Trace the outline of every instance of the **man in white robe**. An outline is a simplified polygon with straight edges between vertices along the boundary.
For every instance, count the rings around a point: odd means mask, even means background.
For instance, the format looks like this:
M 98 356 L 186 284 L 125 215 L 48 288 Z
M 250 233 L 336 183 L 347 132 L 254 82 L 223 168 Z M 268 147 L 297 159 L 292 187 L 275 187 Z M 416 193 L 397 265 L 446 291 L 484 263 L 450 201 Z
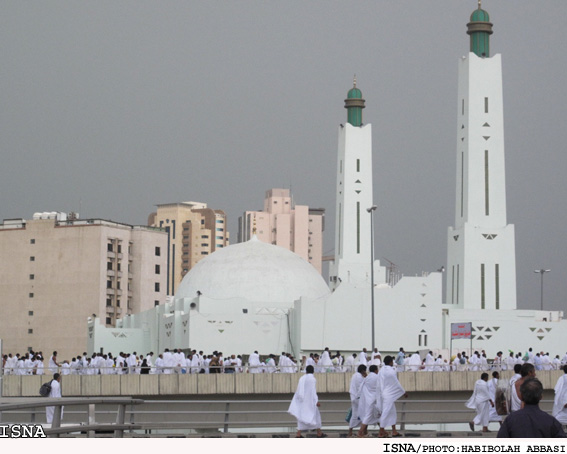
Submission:
M 489 375 L 486 373 L 482 373 L 481 377 L 475 384 L 473 394 L 469 400 L 465 404 L 467 408 L 473 409 L 476 411 L 476 415 L 473 421 L 469 422 L 469 425 L 472 431 L 474 431 L 474 426 L 478 425 L 482 426 L 482 432 L 488 432 L 488 427 L 490 416 L 490 407 L 495 405 L 489 393 L 488 382 Z
M 260 359 L 259 355 L 257 351 L 254 351 L 249 357 L 249 369 L 248 369 L 250 373 L 260 373 L 261 371 L 260 363 Z
M 158 357 L 155 362 L 155 374 L 163 374 L 163 370 L 164 364 L 163 354 L 159 354 Z
M 434 371 L 439 372 L 445 371 L 445 363 L 442 357 L 442 355 L 439 355 L 435 361 L 434 366 Z
M 400 397 L 407 397 L 408 395 L 397 378 L 396 370 L 393 366 L 393 357 L 388 355 L 384 359 L 384 365 L 378 374 L 378 383 L 376 389 L 376 407 L 380 416 L 379 422 L 380 428 L 378 437 L 383 438 L 391 436 L 386 431 L 386 427 L 392 427 L 391 437 L 397 437 L 402 435 L 396 430 L 397 414 L 395 403 Z
M 275 355 L 271 354 L 270 355 L 268 359 L 267 358 L 265 370 L 268 373 L 275 373 L 276 371 Z
M 457 371 L 459 368 L 460 363 L 461 355 L 462 354 L 458 353 L 453 360 L 451 364 L 451 371 Z
M 55 373 L 51 382 L 51 391 L 48 397 L 51 398 L 62 398 L 60 384 L 61 380 L 61 376 L 59 373 Z M 55 406 L 47 406 L 46 409 L 46 420 L 48 424 L 52 425 L 53 421 L 53 417 L 55 412 Z M 61 421 L 63 417 L 63 406 L 61 409 Z
M 521 377 L 520 371 L 522 366 L 516 363 L 513 368 L 514 370 L 514 374 L 511 378 L 509 382 L 508 389 L 509 400 L 508 404 L 510 412 L 515 411 L 521 409 L 521 402 L 517 394 L 515 385 L 516 381 L 520 379 Z
M 376 365 L 371 365 L 368 369 L 368 373 L 363 382 L 360 388 L 359 408 L 358 409 L 361 422 L 361 426 L 358 432 L 357 436 L 361 438 L 369 437 L 367 429 L 369 425 L 374 425 L 378 423 L 379 419 L 379 415 L 376 406 L 376 389 L 378 381 L 378 369 Z
M 333 364 L 330 355 L 328 347 L 323 351 L 323 352 L 320 359 L 319 364 L 318 364 L 321 369 L 321 372 L 331 372 L 333 368 Z
M 367 352 L 366 348 L 363 348 L 362 351 L 359 356 L 359 364 L 361 364 L 367 366 L 368 366 Z
M 426 356 L 425 359 L 425 370 L 428 371 L 434 371 L 436 370 L 435 365 L 435 360 L 432 351 L 429 351 Z
M 514 368 L 515 362 L 514 353 L 512 352 L 510 352 L 509 356 L 504 359 L 503 361 L 505 364 L 506 369 L 503 368 L 503 370 L 513 370 Z
M 54 351 L 52 356 L 51 356 L 49 360 L 48 367 L 50 373 L 53 374 L 57 373 L 59 365 L 57 361 L 57 351 Z
M 561 369 L 561 362 L 558 354 L 557 356 L 556 354 L 555 358 L 553 358 L 551 362 L 552 364 L 552 370 L 557 370 Z
M 379 367 L 377 368 L 380 368 L 382 364 L 382 360 L 381 355 L 377 348 L 374 348 L 373 353 L 372 351 L 370 360 L 368 364 L 371 365 L 375 365 Z
M 357 354 L 355 353 L 346 358 L 344 365 L 345 365 L 345 372 L 350 373 L 354 372 L 355 370 L 355 366 Z
M 421 366 L 421 360 L 420 356 L 418 352 L 412 354 L 409 360 L 408 365 L 410 369 L 410 371 L 416 372 L 420 370 Z
M 163 354 L 163 362 L 164 362 L 163 366 L 164 370 L 163 373 L 166 374 L 170 374 L 174 373 L 173 369 L 175 365 L 175 360 L 172 352 L 170 352 L 168 348 L 166 348 Z
M 471 357 L 469 361 L 470 366 L 469 370 L 474 371 L 478 371 L 481 363 L 480 356 L 479 354 L 476 350 L 472 356 L 471 354 Z
M 190 357 L 191 358 L 189 366 L 190 366 L 190 373 L 192 374 L 196 374 L 200 373 L 201 367 L 201 362 L 199 357 L 197 353 L 190 355 L 187 359 L 188 362 Z
M 562 424 L 567 424 L 567 364 L 561 369 L 564 371 L 564 375 L 559 378 L 554 388 L 555 392 L 554 404 L 553 406 L 552 415 Z
M 25 375 L 33 375 L 35 370 L 34 367 L 34 362 L 28 353 L 26 356 L 24 362 Z
M 62 363 L 61 368 L 61 375 L 69 375 L 70 373 L 70 366 L 68 361 L 66 360 Z
M 297 388 L 287 412 L 297 418 L 297 431 L 296 438 L 303 438 L 301 432 L 307 430 L 317 430 L 317 437 L 321 438 L 326 436 L 321 430 L 322 423 L 319 408 L 320 405 L 316 391 L 316 380 L 313 374 L 314 370 L 313 366 L 307 366 L 305 375 L 300 378 Z
M 351 418 L 349 422 L 349 428 L 348 437 L 352 437 L 354 428 L 359 426 L 361 422 L 359 412 L 360 390 L 365 377 L 366 377 L 366 366 L 362 365 L 359 365 L 356 373 L 352 377 L 351 379 L 349 391 L 351 403 Z

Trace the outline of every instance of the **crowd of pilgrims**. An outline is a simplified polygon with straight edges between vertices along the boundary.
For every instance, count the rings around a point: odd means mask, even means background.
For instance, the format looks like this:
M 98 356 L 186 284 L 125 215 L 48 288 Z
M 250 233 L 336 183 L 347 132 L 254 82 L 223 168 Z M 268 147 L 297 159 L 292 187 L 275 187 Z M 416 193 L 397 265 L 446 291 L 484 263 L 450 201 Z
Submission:
M 345 359 L 338 350 L 334 355 L 327 347 L 321 354 L 313 353 L 298 360 L 292 354 L 284 352 L 278 357 L 272 353 L 261 358 L 257 351 L 250 354 L 245 362 L 242 355 L 223 356 L 223 352 L 215 351 L 211 354 L 205 355 L 203 351 L 189 350 L 187 354 L 181 349 L 167 349 L 156 357 L 153 352 L 143 355 L 121 352 L 115 356 L 111 353 L 94 353 L 90 356 L 85 352 L 69 360 L 60 361 L 55 351 L 49 358 L 47 365 L 42 352 L 31 352 L 24 354 L 7 354 L 2 357 L 3 373 L 9 375 L 38 375 L 60 373 L 64 375 L 133 374 L 236 373 L 292 373 L 304 371 L 307 366 L 312 365 L 316 373 L 335 372 L 355 372 L 359 365 L 382 367 L 382 356 L 377 348 L 369 352 L 364 348 L 359 354 L 353 353 Z M 440 355 L 436 356 L 430 350 L 423 359 L 419 352 L 408 354 L 401 347 L 394 360 L 396 371 L 466 371 L 513 370 L 516 364 L 532 363 L 536 370 L 557 370 L 567 364 L 567 352 L 561 359 L 558 354 L 552 359 L 549 354 L 544 352 L 534 353 L 531 348 L 525 354 L 511 352 L 505 357 L 500 350 L 495 357 L 489 360 L 484 350 L 475 352 L 468 357 L 465 352 L 459 353 L 448 361 Z

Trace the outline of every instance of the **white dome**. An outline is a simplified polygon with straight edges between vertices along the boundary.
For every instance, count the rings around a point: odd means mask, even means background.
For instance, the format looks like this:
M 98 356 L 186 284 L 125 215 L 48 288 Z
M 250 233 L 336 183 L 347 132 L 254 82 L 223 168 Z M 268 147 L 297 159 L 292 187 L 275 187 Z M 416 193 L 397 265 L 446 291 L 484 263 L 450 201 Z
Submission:
M 330 291 L 323 278 L 312 265 L 296 254 L 284 248 L 262 242 L 255 237 L 249 241 L 232 245 L 216 251 L 196 264 L 183 279 L 174 298 L 194 298 L 199 290 L 203 296 L 215 299 L 244 298 L 254 302 L 273 303 L 292 303 L 301 297 L 315 299 L 328 295 Z

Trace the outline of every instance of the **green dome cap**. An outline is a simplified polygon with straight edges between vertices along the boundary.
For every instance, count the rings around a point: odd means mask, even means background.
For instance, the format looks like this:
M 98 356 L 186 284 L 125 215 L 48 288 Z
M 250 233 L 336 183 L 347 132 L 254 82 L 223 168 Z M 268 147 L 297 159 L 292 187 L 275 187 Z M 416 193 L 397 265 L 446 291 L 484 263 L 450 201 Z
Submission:
M 348 91 L 347 95 L 347 99 L 362 99 L 362 94 L 361 90 L 355 87 L 354 87 Z
M 484 10 L 479 8 L 472 13 L 470 19 L 471 22 L 490 22 L 490 18 L 488 13 Z
M 350 89 L 347 94 L 347 98 L 345 100 L 345 107 L 347 110 L 347 122 L 353 126 L 359 127 L 362 126 L 362 109 L 365 108 L 365 101 L 362 97 L 362 91 L 356 87 L 356 77 L 354 77 L 353 84 L 353 88 Z
M 489 14 L 481 8 L 481 1 L 479 0 L 478 8 L 470 15 L 470 21 L 467 25 L 467 32 L 470 36 L 470 51 L 482 58 L 486 58 L 490 57 L 490 35 L 493 33 L 492 28 L 493 25 L 490 21 Z

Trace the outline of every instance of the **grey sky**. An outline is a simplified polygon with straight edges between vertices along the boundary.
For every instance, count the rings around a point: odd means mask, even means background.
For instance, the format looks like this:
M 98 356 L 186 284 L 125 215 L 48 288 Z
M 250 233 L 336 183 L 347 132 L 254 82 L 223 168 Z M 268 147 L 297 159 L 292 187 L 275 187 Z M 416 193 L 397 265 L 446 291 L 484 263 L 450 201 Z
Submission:
M 468 51 L 467 21 L 478 3 L 474 0 L 416 1 L 159 1 L 3 1 L 0 31 L 0 148 L 0 219 L 32 216 L 35 211 L 79 211 L 82 217 L 99 217 L 132 224 L 145 224 L 156 203 L 195 200 L 227 212 L 232 240 L 236 241 L 238 216 L 245 210 L 261 209 L 265 189 L 291 186 L 296 203 L 327 208 L 325 252 L 333 250 L 337 127 L 347 118 L 343 103 L 355 73 L 366 101 L 364 121 L 373 125 L 375 222 L 377 258 L 392 260 L 406 275 L 435 270 L 445 264 L 447 227 L 454 224 L 457 60 Z M 532 270 L 544 267 L 553 270 L 545 276 L 545 308 L 567 310 L 567 252 L 565 236 L 567 185 L 564 174 L 567 169 L 567 91 L 565 87 L 567 68 L 567 7 L 564 0 L 484 0 L 494 26 L 490 52 L 503 54 L 508 221 L 515 225 L 519 308 L 539 308 L 539 277 Z

